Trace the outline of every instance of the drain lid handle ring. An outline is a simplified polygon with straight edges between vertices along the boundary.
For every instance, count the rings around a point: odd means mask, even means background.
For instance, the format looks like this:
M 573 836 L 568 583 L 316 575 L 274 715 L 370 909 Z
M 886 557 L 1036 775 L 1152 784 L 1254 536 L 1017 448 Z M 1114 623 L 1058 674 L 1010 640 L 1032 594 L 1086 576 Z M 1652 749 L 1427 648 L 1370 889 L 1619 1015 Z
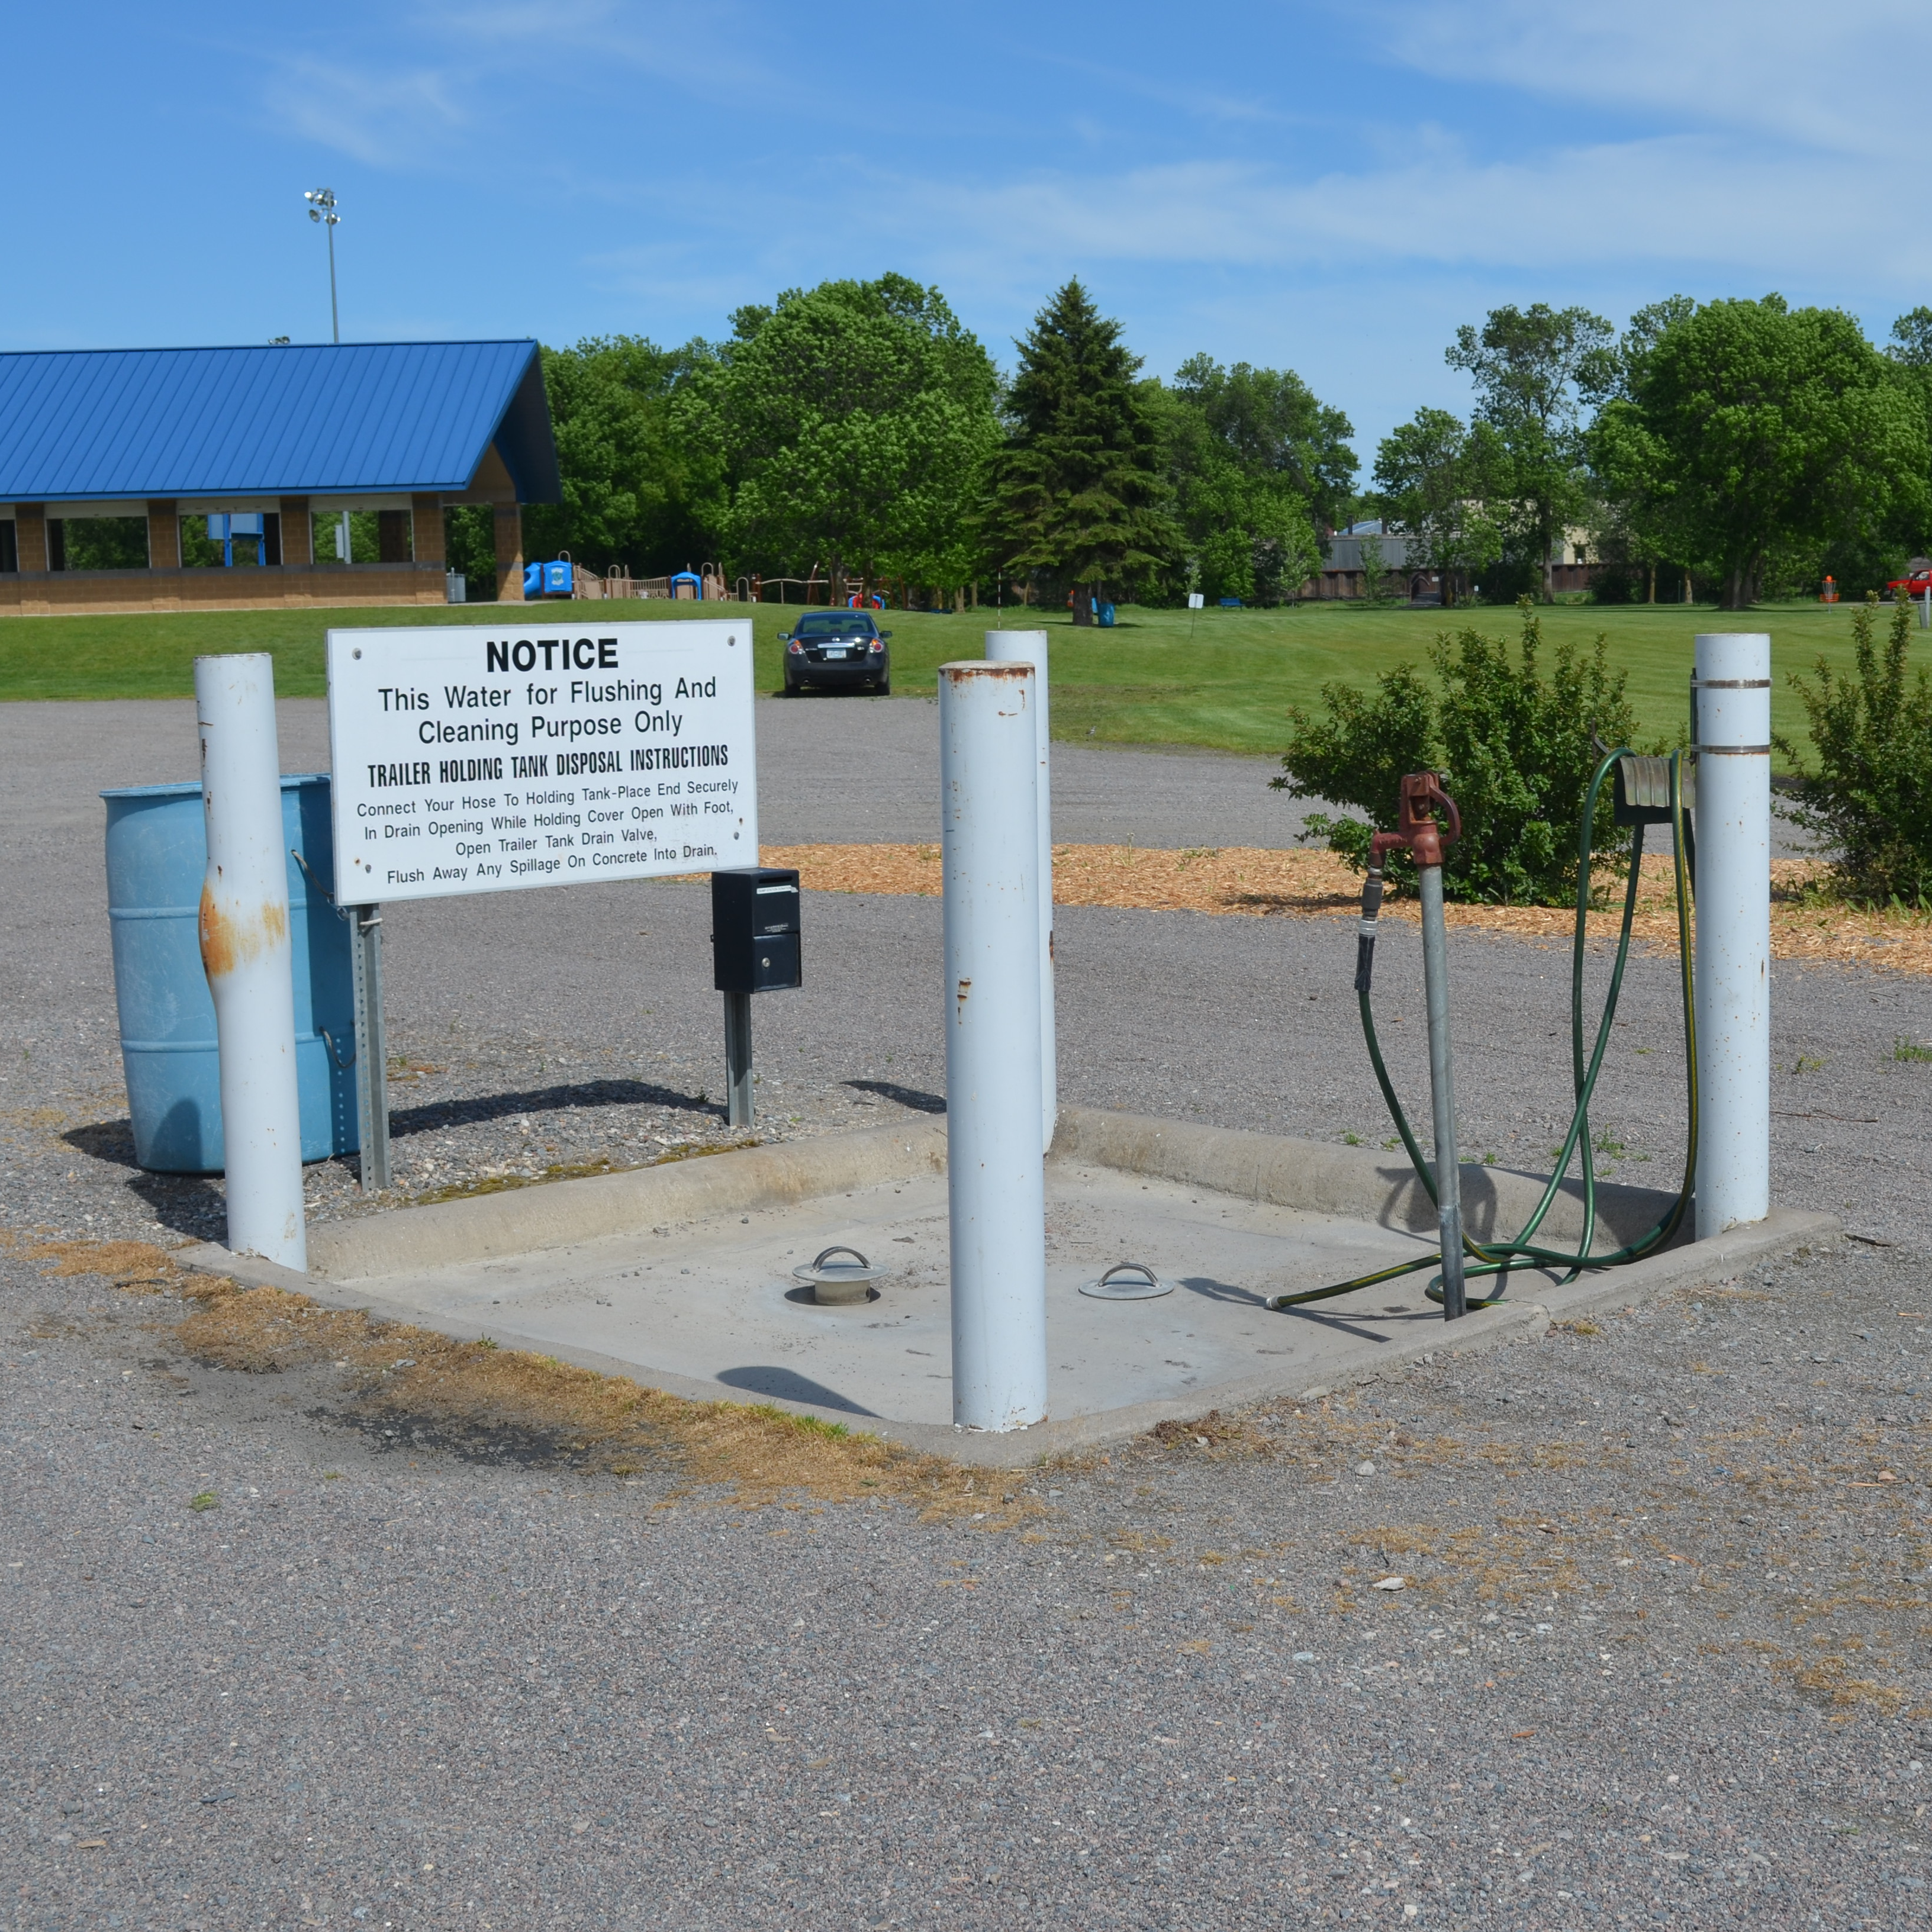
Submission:
M 1097 1285 L 1103 1287 L 1120 1276 L 1136 1273 L 1144 1277 L 1149 1286 L 1156 1286 L 1159 1280 L 1156 1271 L 1147 1264 L 1136 1261 L 1127 1261 L 1116 1264 L 1106 1270 L 1100 1278 Z
M 852 1256 L 861 1269 L 869 1269 L 872 1265 L 865 1256 L 855 1248 L 846 1245 L 841 1244 L 830 1246 L 820 1252 L 810 1265 L 814 1270 L 822 1268 L 830 1257 L 842 1254 Z

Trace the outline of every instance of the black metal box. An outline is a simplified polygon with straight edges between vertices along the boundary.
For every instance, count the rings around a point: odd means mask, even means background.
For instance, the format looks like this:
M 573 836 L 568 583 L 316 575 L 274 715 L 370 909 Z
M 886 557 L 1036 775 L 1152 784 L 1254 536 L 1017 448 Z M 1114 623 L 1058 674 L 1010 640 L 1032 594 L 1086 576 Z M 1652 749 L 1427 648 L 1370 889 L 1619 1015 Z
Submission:
M 794 869 L 743 867 L 712 874 L 715 986 L 720 992 L 746 994 L 799 987 L 802 983 L 800 874 Z

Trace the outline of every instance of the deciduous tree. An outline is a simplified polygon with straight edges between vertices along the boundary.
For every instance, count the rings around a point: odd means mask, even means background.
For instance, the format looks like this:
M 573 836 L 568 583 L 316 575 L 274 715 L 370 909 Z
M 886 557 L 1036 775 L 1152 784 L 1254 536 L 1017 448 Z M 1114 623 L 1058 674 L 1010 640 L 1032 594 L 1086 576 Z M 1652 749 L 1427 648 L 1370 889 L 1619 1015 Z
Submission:
M 717 508 L 718 465 L 681 432 L 674 409 L 676 398 L 714 359 L 703 342 L 668 351 L 641 337 L 587 338 L 572 348 L 544 350 L 544 368 L 562 483 L 561 504 L 529 506 L 524 514 L 529 554 L 553 556 L 567 549 L 574 560 L 598 572 L 616 562 L 652 575 L 680 567 L 707 545 Z M 486 530 L 477 563 L 494 567 Z
M 998 374 L 981 344 L 955 317 L 940 291 L 892 274 L 872 282 L 839 280 L 781 294 L 774 306 L 741 308 L 713 368 L 693 388 L 683 413 L 694 437 L 718 457 L 729 497 L 722 520 L 737 561 L 794 570 L 814 561 L 826 566 L 836 584 L 854 568 L 873 575 L 901 574 L 924 580 L 934 560 L 957 551 L 971 512 L 973 484 L 998 430 L 992 410 Z
M 1478 416 L 1492 427 L 1508 459 L 1507 498 L 1492 503 L 1492 509 L 1508 508 L 1512 538 L 1540 570 L 1546 602 L 1553 595 L 1552 554 L 1564 529 L 1586 511 L 1581 414 L 1585 392 L 1595 382 L 1613 334 L 1610 322 L 1580 307 L 1560 310 L 1540 302 L 1522 310 L 1510 304 L 1491 311 L 1481 330 L 1464 324 L 1444 356 L 1450 366 L 1469 374 L 1477 392 Z
M 1507 532 L 1497 505 L 1506 496 L 1509 465 L 1494 425 L 1480 421 L 1467 428 L 1450 412 L 1425 407 L 1380 442 L 1374 476 L 1377 500 L 1386 520 L 1398 525 L 1412 548 L 1411 560 L 1439 573 L 1445 605 L 1502 554 Z
M 1599 470 L 1615 489 L 1671 532 L 1686 561 L 1720 579 L 1726 608 L 1742 608 L 1756 597 L 1767 561 L 1780 548 L 1803 542 L 1876 545 L 1888 527 L 1923 518 L 1928 457 L 1927 420 L 1919 398 L 1849 316 L 1835 310 L 1791 309 L 1780 296 L 1711 302 L 1668 322 L 1599 414 L 1592 439 Z

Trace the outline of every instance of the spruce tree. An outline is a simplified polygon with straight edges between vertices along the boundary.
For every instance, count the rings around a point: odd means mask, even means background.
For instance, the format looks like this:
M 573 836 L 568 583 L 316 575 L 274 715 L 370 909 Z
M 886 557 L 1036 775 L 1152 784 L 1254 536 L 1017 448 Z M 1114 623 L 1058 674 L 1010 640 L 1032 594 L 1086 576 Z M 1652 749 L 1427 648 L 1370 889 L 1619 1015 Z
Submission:
M 1167 515 L 1158 429 L 1134 382 L 1141 363 L 1120 344 L 1119 324 L 1101 316 L 1076 278 L 1060 290 L 1019 344 L 1020 368 L 1006 400 L 1007 434 L 990 461 L 982 514 L 982 537 L 1002 567 L 1051 569 L 1072 580 L 1074 622 L 1090 622 L 1090 602 L 1107 582 L 1168 560 L 1178 537 Z

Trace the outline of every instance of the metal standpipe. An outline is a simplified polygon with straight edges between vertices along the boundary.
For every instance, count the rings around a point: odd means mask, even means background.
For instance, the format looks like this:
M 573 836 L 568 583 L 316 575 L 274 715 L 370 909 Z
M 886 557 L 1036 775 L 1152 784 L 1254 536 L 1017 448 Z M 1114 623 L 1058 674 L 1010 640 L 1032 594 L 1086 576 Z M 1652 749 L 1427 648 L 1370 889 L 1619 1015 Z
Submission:
M 1408 774 L 1400 782 L 1396 829 L 1376 833 L 1371 842 L 1368 890 L 1365 892 L 1356 981 L 1366 1024 L 1376 920 L 1381 902 L 1383 860 L 1390 850 L 1407 848 L 1417 864 L 1420 904 L 1443 1308 L 1445 1321 L 1460 1318 L 1467 1308 L 1449 1009 L 1442 849 L 1461 837 L 1460 813 L 1436 772 L 1427 771 Z M 1438 810 L 1448 817 L 1446 828 L 1436 821 Z
M 287 874 L 271 656 L 248 654 L 196 658 L 195 683 L 208 856 L 199 913 L 200 949 L 216 1015 L 229 1248 L 301 1270 L 307 1264 Z
M 940 667 L 938 680 L 941 757 L 946 1051 L 954 1422 L 967 1427 L 1004 1432 L 1045 1419 L 1047 1402 L 1037 794 L 1040 764 L 1035 728 L 1037 676 L 1029 662 L 957 662 Z
M 734 1128 L 749 1128 L 753 1122 L 753 1065 L 752 998 L 747 992 L 728 991 L 723 994 L 727 1081 L 728 1124 Z
M 986 658 L 990 662 L 1030 662 L 1036 671 L 1034 716 L 1039 784 L 1036 795 L 1040 940 L 1042 1145 L 1050 1149 L 1057 1126 L 1058 1099 L 1049 713 L 1048 639 L 1045 630 L 993 630 L 985 633 Z
M 1426 1006 L 1432 1096 L 1435 1168 L 1444 1319 L 1456 1319 L 1466 1313 L 1465 1264 L 1448 996 L 1446 937 L 1442 868 L 1439 862 L 1419 868 Z
M 1770 638 L 1765 634 L 1725 633 L 1696 637 L 1694 683 L 1697 798 L 1694 994 L 1700 1124 L 1696 1168 L 1695 1234 L 1700 1241 L 1769 1214 L 1769 1076 Z
M 362 1191 L 367 1193 L 388 1188 L 391 1181 L 391 1150 L 382 971 L 380 906 L 366 904 L 346 908 L 351 925 L 358 1138 L 358 1178 Z

